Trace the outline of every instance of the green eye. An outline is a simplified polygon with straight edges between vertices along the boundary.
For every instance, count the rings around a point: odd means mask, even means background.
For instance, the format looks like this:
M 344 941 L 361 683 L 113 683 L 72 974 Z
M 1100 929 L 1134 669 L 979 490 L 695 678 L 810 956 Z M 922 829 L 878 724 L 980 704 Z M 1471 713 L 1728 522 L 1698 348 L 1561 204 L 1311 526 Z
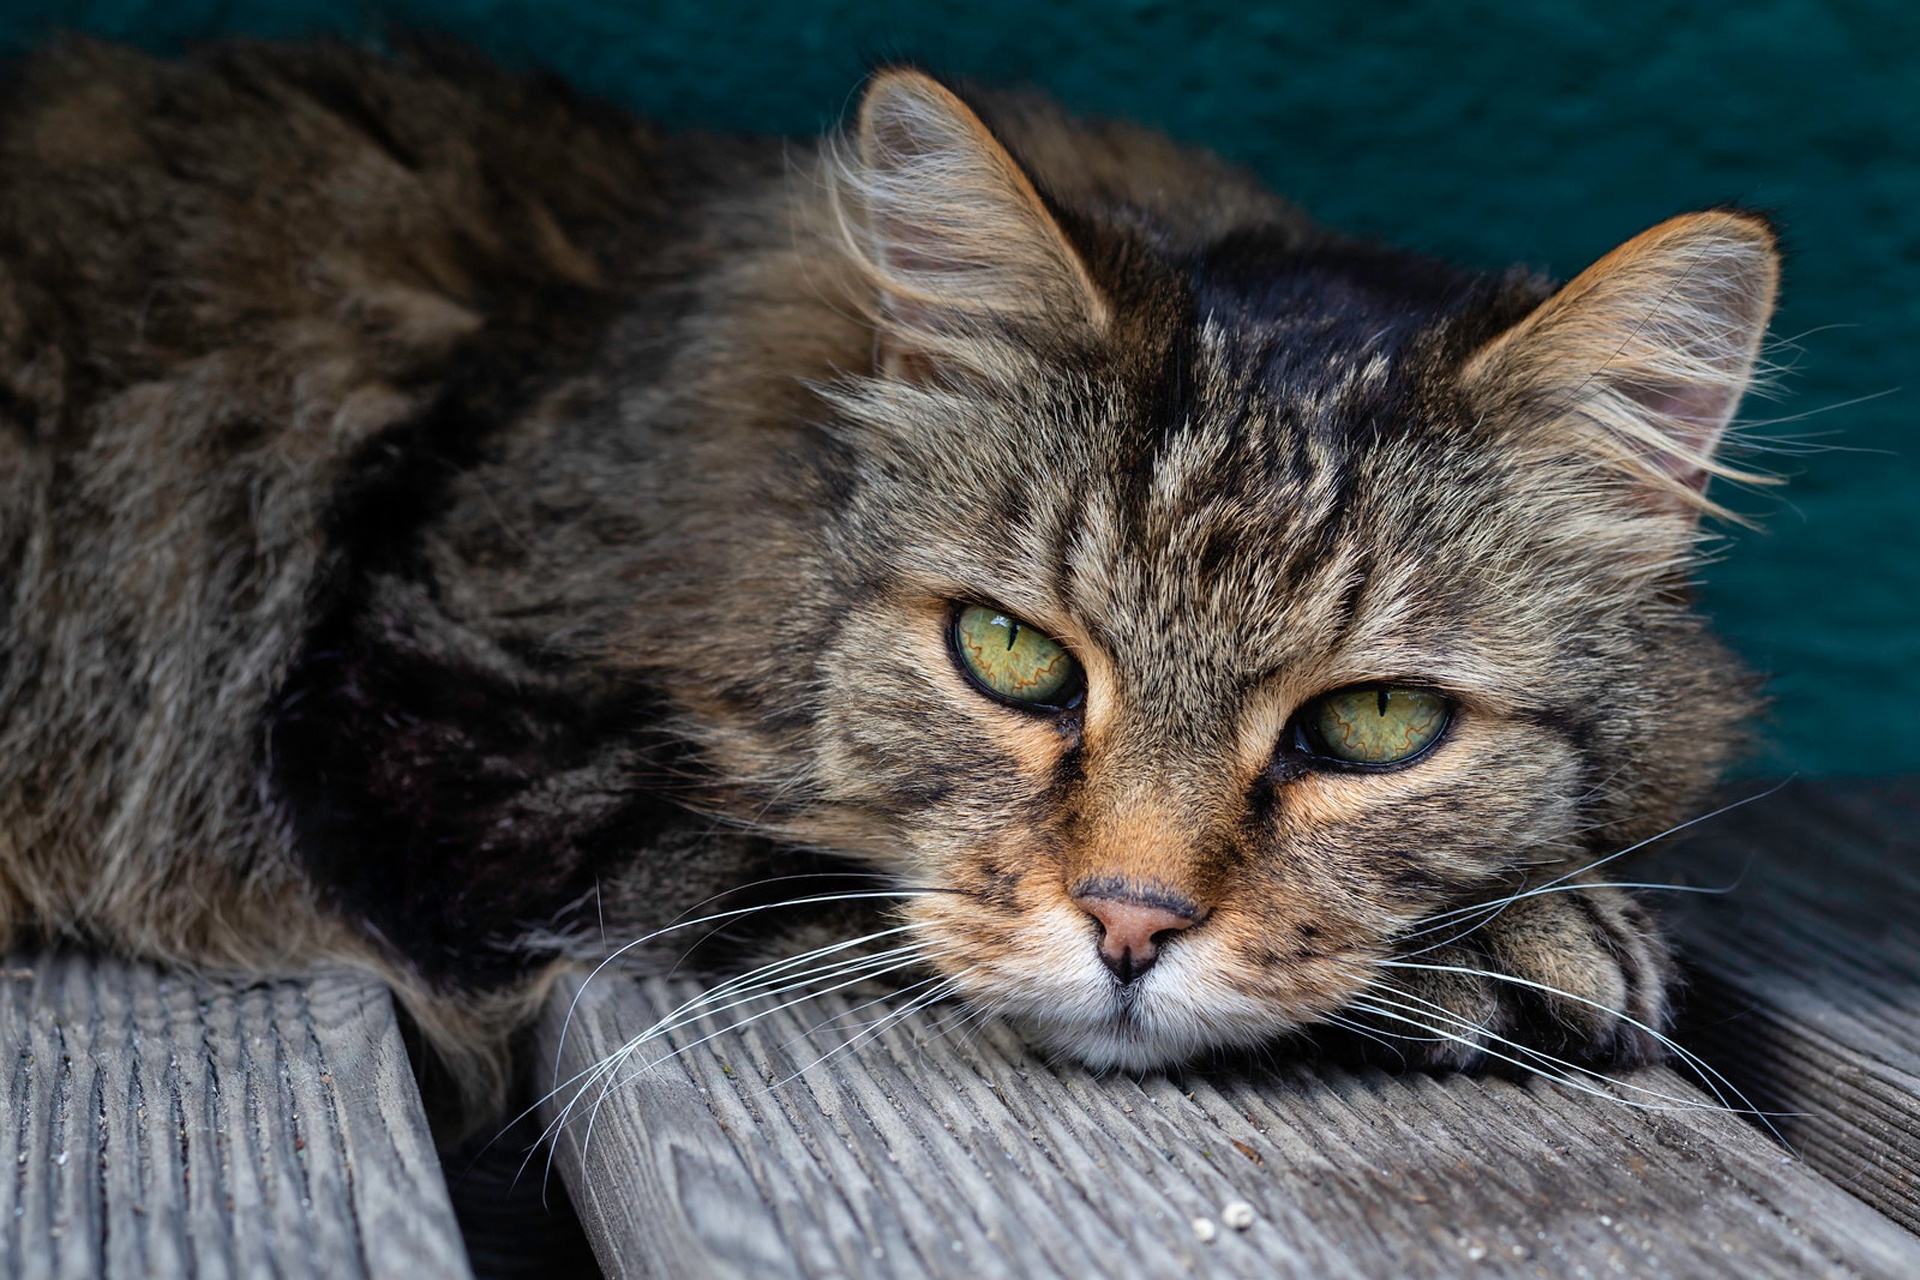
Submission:
M 1370 766 L 1394 765 L 1414 759 L 1437 741 L 1451 719 L 1452 703 L 1442 695 L 1425 690 L 1400 687 L 1364 686 L 1325 695 L 1305 708 L 1299 725 L 1307 747 L 1315 754 L 1344 763 Z
M 950 628 L 950 642 L 958 662 L 982 689 L 1004 700 L 1037 709 L 1061 709 L 1071 704 L 1081 690 L 1083 679 L 1079 665 L 1060 644 L 1024 622 L 984 606 L 970 605 L 958 608 Z

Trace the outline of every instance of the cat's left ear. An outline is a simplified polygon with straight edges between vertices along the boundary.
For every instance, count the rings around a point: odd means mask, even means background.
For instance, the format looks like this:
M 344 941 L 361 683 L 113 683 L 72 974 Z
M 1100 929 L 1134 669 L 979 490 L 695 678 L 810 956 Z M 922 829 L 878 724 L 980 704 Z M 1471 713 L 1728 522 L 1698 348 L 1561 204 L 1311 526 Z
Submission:
M 875 361 L 884 373 L 909 377 L 945 360 L 979 363 L 987 354 L 980 341 L 1027 324 L 1067 337 L 1097 335 L 1108 323 L 1109 307 L 1080 257 L 1025 171 L 974 112 L 940 83 L 916 70 L 888 69 L 873 78 L 859 110 L 854 154 L 845 158 L 836 177 L 849 204 L 843 219 L 857 259 L 871 276 L 881 296 Z
M 1673 218 L 1632 239 L 1587 269 L 1523 320 L 1479 350 L 1466 364 L 1462 382 L 1487 413 L 1542 421 L 1550 430 L 1574 430 L 1579 444 L 1637 482 L 1633 487 L 1653 508 L 1691 515 L 1721 509 L 1704 495 L 1711 476 L 1756 480 L 1719 460 L 1717 453 L 1726 428 L 1753 379 L 1760 346 L 1773 310 L 1779 277 L 1779 254 L 1774 230 L 1763 218 L 1742 212 L 1714 211 Z

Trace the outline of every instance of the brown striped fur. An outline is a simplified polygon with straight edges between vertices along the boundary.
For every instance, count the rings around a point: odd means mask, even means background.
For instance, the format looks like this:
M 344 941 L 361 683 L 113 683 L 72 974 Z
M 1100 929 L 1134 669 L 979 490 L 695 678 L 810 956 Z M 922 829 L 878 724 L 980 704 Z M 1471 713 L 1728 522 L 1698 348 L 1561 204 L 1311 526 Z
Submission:
M 849 134 L 820 149 L 665 137 L 618 114 L 442 53 L 391 61 L 341 48 L 222 47 L 177 64 L 77 43 L 33 61 L 0 122 L 0 930 L 74 938 L 168 961 L 266 971 L 343 958 L 381 970 L 470 1086 L 494 1089 L 504 1043 L 554 966 L 637 936 L 742 883 L 860 869 L 933 891 L 902 909 L 962 994 L 1091 1064 L 1146 1068 L 1277 1037 L 1341 1012 L 1424 918 L 1569 872 L 1687 817 L 1735 744 L 1749 686 L 1689 605 L 1689 575 L 1720 436 L 1751 376 L 1777 273 L 1765 222 L 1737 211 L 1685 216 L 1633 240 L 1559 293 L 1525 273 L 1483 278 L 1328 233 L 1236 171 L 1135 129 L 1074 123 L 1040 100 L 959 96 L 911 70 L 878 75 Z M 1593 1063 L 1647 1058 L 1665 1011 L 1670 967 L 1656 929 L 1623 891 L 1528 898 L 1439 953 L 1592 1001 L 1451 973 L 1401 981 L 1484 1030 Z M 1439 748 L 1397 772 L 1329 772 L 1282 750 L 1294 712 L 1321 692 L 1381 680 L 1443 689 L 1460 708 Z M 1053 717 L 1007 709 L 967 685 L 943 639 L 954 602 L 1003 607 L 1066 644 L 1088 671 L 1085 704 Z M 1088 883 L 1182 899 L 1207 913 L 1124 990 L 1095 958 L 1096 925 L 1070 898 Z M 1467 1065 L 1494 1039 L 1407 1040 L 1410 1059 Z

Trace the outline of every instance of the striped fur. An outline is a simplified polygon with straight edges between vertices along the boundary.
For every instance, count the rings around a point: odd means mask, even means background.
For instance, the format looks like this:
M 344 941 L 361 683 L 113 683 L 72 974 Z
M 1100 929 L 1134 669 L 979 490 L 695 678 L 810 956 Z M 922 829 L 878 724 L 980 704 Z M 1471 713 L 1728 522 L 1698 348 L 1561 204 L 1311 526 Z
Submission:
M 877 75 L 849 134 L 817 149 L 665 138 L 610 111 L 442 54 L 389 62 L 338 48 L 223 47 L 176 65 L 78 44 L 39 59 L 0 126 L 0 923 L 180 962 L 267 970 L 344 957 L 385 973 L 475 1097 L 496 1093 L 506 1043 L 554 967 L 629 941 L 742 884 L 771 899 L 862 874 L 921 890 L 898 910 L 963 995 L 1093 1065 L 1150 1068 L 1337 1018 L 1431 916 L 1578 870 L 1689 815 L 1737 742 L 1751 687 L 1688 602 L 1708 476 L 1738 477 L 1717 447 L 1753 371 L 1778 272 L 1767 225 L 1738 211 L 1687 215 L 1632 240 L 1559 293 L 1524 272 L 1485 278 L 1328 232 L 1224 164 L 1123 126 L 1076 124 L 1036 99 L 960 96 L 912 70 Z M 1467 1065 L 1501 1036 L 1595 1063 L 1651 1057 L 1671 967 L 1654 925 L 1620 889 L 1536 896 L 1434 950 L 1568 995 L 1450 971 L 1402 981 L 1479 1031 L 1403 1045 L 1413 1059 Z M 1460 707 L 1445 742 L 1413 767 L 1368 775 L 1317 769 L 1280 749 L 1288 719 L 1318 693 L 1376 680 L 1443 689 Z M 1066 644 L 1088 671 L 1084 705 L 1039 717 L 986 700 L 959 674 L 942 637 L 953 604 L 1005 608 Z M 1208 911 L 1138 983 L 1117 987 L 1071 894 L 1091 882 L 1180 895 Z M 867 906 L 781 915 L 793 937 L 873 926 Z

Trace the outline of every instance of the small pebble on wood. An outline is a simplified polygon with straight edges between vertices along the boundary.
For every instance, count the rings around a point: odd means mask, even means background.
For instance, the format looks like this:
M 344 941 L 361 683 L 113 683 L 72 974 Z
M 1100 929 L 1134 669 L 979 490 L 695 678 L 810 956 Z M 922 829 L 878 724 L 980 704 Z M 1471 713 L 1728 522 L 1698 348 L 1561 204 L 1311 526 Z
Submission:
M 1192 1220 L 1191 1227 L 1197 1239 L 1203 1243 L 1210 1243 L 1216 1238 L 1217 1230 L 1215 1223 L 1210 1219 L 1203 1217 L 1197 1217 Z
M 1221 1213 L 1221 1221 L 1228 1227 L 1238 1231 L 1244 1231 L 1250 1228 L 1255 1218 L 1255 1212 L 1250 1203 L 1243 1201 L 1232 1201 L 1224 1206 Z

